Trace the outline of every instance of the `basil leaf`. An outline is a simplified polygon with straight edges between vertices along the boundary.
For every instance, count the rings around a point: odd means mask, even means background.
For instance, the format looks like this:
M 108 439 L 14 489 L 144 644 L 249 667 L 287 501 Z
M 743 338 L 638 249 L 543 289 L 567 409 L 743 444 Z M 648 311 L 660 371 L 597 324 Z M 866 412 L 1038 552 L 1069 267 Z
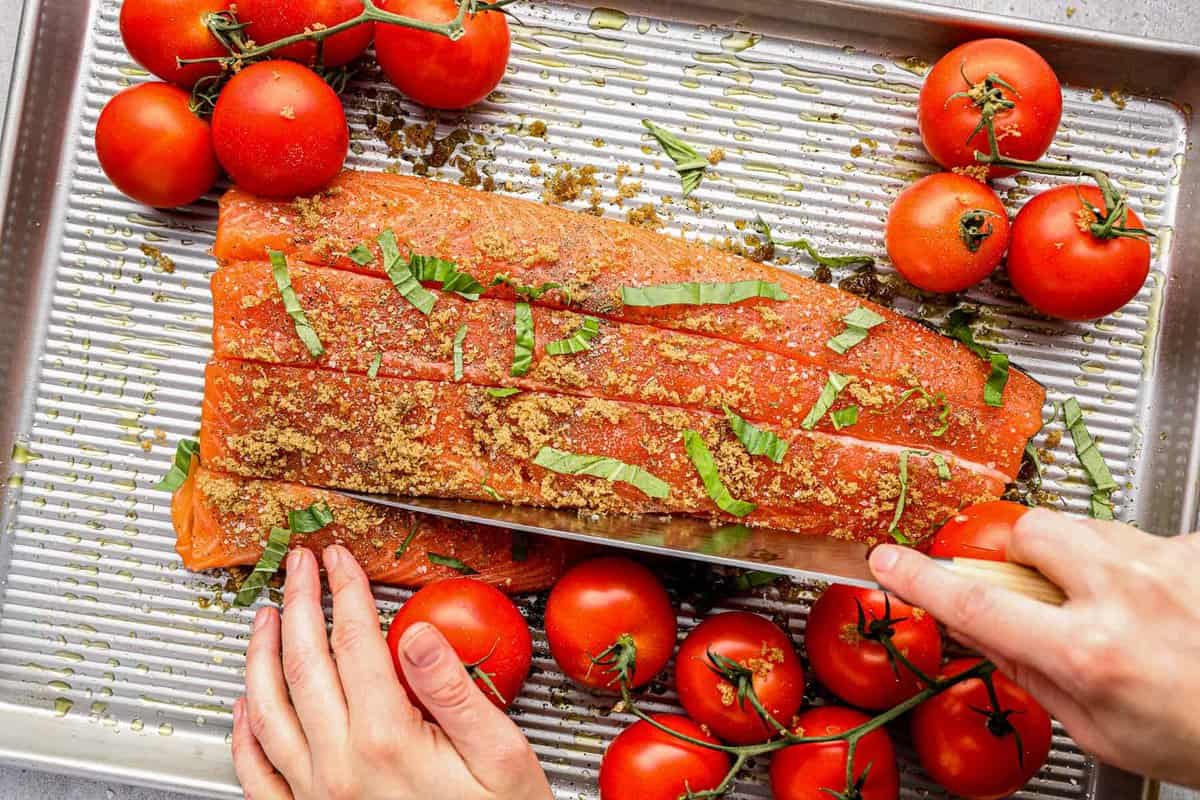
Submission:
M 369 264 L 373 261 L 374 257 L 370 249 L 365 245 L 360 243 L 353 249 L 347 255 L 352 261 L 360 266 L 365 266 Z
M 1112 519 L 1112 511 L 1111 492 L 1119 487 L 1085 424 L 1081 407 L 1075 398 L 1068 398 L 1062 405 L 1065 426 L 1071 435 L 1077 456 L 1095 490 L 1091 497 L 1090 508 L 1092 517 L 1100 519 Z
M 367 374 L 370 379 L 375 379 L 382 364 L 383 352 L 377 352 L 372 361 L 368 369 Z
M 751 455 L 764 455 L 777 464 L 781 463 L 788 449 L 789 444 L 770 431 L 761 429 L 748 422 L 730 409 L 726 404 L 722 406 L 731 429 L 737 438 Z
M 317 532 L 333 522 L 333 515 L 327 504 L 323 502 L 319 502 L 306 509 L 288 511 L 289 528 L 294 533 L 307 534 Z
M 319 357 L 324 354 L 324 348 L 318 336 L 311 326 L 300 304 L 291 282 L 288 266 L 285 256 L 280 252 L 271 250 L 269 254 L 274 279 L 282 299 L 285 311 L 293 321 L 296 333 L 313 357 Z
M 939 427 L 931 431 L 932 435 L 940 437 L 945 434 L 949 426 L 949 416 L 951 408 L 944 393 L 940 392 L 935 395 L 930 394 L 923 386 L 917 386 L 905 391 L 901 396 L 897 404 L 889 410 L 893 412 L 897 410 L 913 396 L 919 395 L 932 405 L 941 404 L 941 409 L 938 414 Z
M 412 524 L 408 533 L 398 548 L 394 551 L 394 557 L 397 559 L 401 558 L 407 551 L 418 531 L 419 525 L 419 519 L 414 515 Z
M 527 373 L 531 366 L 535 340 L 534 323 L 530 305 L 524 302 L 515 304 L 514 309 L 515 342 L 514 349 L 514 358 L 510 373 L 514 377 L 518 377 Z
M 545 349 L 548 355 L 563 355 L 574 354 L 591 349 L 591 343 L 599 334 L 599 320 L 592 317 L 586 317 L 582 325 L 571 337 L 560 340 L 553 341 L 547 344 Z
M 652 498 L 661 499 L 668 496 L 670 488 L 665 482 L 640 467 L 634 466 L 609 457 L 577 454 L 559 450 L 549 447 L 543 447 L 534 458 L 533 463 L 553 472 L 570 475 L 584 475 L 601 478 L 610 481 L 627 483 Z
M 426 552 L 427 560 L 435 565 L 447 567 L 456 571 L 463 575 L 476 575 L 480 573 L 460 560 L 432 552 Z
M 947 317 L 945 333 L 968 347 L 974 354 L 990 363 L 991 371 L 985 384 L 984 399 L 986 404 L 995 407 L 1002 407 L 1002 395 L 1008 380 L 1009 370 L 1009 359 L 1005 354 L 990 350 L 976 342 L 969 322 L 971 317 L 965 309 L 954 309 Z
M 181 487 L 189 475 L 193 458 L 199 458 L 199 445 L 197 441 L 190 439 L 180 439 L 177 445 L 172 465 L 162 479 L 151 488 L 156 490 L 174 492 Z
M 504 387 L 502 388 L 489 388 L 486 390 L 486 394 L 494 398 L 507 398 L 519 394 L 523 390 L 512 387 Z
M 386 229 L 379 237 L 378 241 L 383 255 L 385 271 L 399 293 L 423 314 L 427 315 L 432 311 L 437 299 L 436 295 L 424 288 L 413 274 L 408 263 L 401 257 L 394 232 Z
M 744 571 L 735 578 L 734 584 L 737 589 L 741 591 L 746 591 L 756 588 L 773 584 L 783 576 L 779 574 L 762 571 Z
M 830 418 L 833 425 L 834 429 L 839 431 L 844 428 L 856 424 L 858 420 L 860 409 L 857 405 L 852 405 L 835 411 L 830 414 Z
M 1110 494 L 1109 492 L 1094 491 L 1090 498 L 1090 516 L 1095 519 L 1108 520 L 1114 520 L 1114 509 Z
M 459 270 L 455 262 L 425 255 L 410 255 L 409 268 L 416 280 L 423 282 L 440 282 L 442 291 L 455 293 L 470 301 L 476 301 L 486 290 L 473 276 Z
M 908 455 L 915 455 L 931 458 L 936 465 L 938 478 L 943 481 L 948 480 L 952 477 L 947 463 L 942 455 L 926 451 L 906 449 L 900 452 L 898 474 L 901 489 L 897 501 L 894 516 L 887 532 L 900 544 L 912 544 L 911 540 L 899 530 L 898 526 L 907 502 L 908 484 Z
M 496 490 L 485 482 L 481 486 L 482 490 L 490 497 L 497 502 L 504 502 L 503 496 Z
M 757 506 L 753 503 L 734 499 L 722 482 L 712 455 L 700 434 L 691 430 L 683 430 L 683 437 L 685 448 L 710 498 L 721 510 L 734 516 L 743 517 L 755 510 Z
M 673 305 L 725 305 L 738 303 L 753 298 L 764 298 L 784 302 L 790 298 L 778 284 L 760 280 L 721 283 L 699 283 L 695 282 L 620 288 L 623 305 L 635 307 L 657 307 Z
M 233 604 L 238 607 L 247 607 L 255 602 L 270 579 L 279 569 L 287 553 L 294 533 L 313 533 L 322 529 L 333 521 L 333 516 L 326 503 L 317 503 L 306 509 L 289 511 L 289 528 L 272 527 L 267 544 L 262 555 L 251 573 L 240 586 Z
M 536 287 L 528 285 L 521 284 L 504 274 L 498 274 L 493 279 L 491 285 L 494 286 L 503 284 L 509 286 L 517 296 L 529 302 L 536 301 L 549 291 L 556 290 L 561 290 L 565 297 L 566 304 L 571 304 L 571 295 L 569 290 L 560 283 L 552 282 L 546 282 Z
M 673 161 L 680 176 L 683 190 L 683 197 L 688 197 L 700 184 L 706 170 L 710 165 L 706 158 L 701 156 L 695 149 L 685 143 L 675 134 L 659 126 L 647 119 L 643 119 L 642 123 L 656 140 L 664 152 Z
M 850 382 L 852 378 L 830 371 L 828 379 L 816 401 L 806 417 L 801 423 L 801 427 L 807 430 L 812 430 L 829 411 L 840 393 Z
M 453 344 L 453 365 L 454 371 L 453 376 L 455 381 L 462 381 L 464 370 L 463 346 L 468 329 L 468 327 L 464 322 L 457 330 Z
M 843 318 L 846 328 L 843 332 L 827 341 L 826 346 L 839 354 L 843 355 L 855 346 L 866 340 L 870 330 L 886 321 L 884 317 L 862 306 L 858 306 Z
M 528 559 L 529 547 L 529 537 L 527 533 L 522 531 L 513 531 L 512 536 L 511 548 L 512 560 L 517 563 L 524 562 Z

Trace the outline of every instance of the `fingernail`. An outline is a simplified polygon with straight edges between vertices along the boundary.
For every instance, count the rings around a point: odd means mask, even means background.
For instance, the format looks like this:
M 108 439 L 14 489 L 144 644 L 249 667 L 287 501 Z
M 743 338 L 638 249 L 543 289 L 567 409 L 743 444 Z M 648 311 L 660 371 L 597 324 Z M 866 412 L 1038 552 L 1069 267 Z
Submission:
M 874 550 L 870 556 L 870 565 L 875 572 L 887 572 L 893 569 L 901 556 L 900 548 L 893 545 L 881 545 Z
M 300 570 L 304 561 L 304 555 L 306 551 L 302 548 L 298 548 L 290 552 L 287 561 L 286 568 L 289 573 L 296 572 Z
M 401 649 L 406 659 L 414 666 L 423 668 L 431 666 L 437 659 L 441 651 L 441 643 L 433 627 L 427 623 L 415 623 L 406 630 L 401 641 Z
M 323 558 L 325 566 L 327 570 L 333 570 L 338 568 L 341 562 L 342 554 L 342 548 L 335 546 L 329 546 L 323 552 Z
M 259 609 L 254 618 L 253 625 L 253 630 L 257 631 L 265 626 L 268 620 L 270 613 L 269 609 L 264 607 Z

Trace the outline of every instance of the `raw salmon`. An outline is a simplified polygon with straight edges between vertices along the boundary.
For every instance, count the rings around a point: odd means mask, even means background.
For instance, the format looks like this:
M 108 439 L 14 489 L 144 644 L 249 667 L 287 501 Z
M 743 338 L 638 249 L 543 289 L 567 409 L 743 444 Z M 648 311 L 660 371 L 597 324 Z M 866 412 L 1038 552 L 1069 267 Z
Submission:
M 177 549 L 186 568 L 196 570 L 256 564 L 263 551 L 264 543 L 271 527 L 287 525 L 287 512 L 323 502 L 331 509 L 335 522 L 315 534 L 294 534 L 291 547 L 307 547 L 316 552 L 333 543 L 345 545 L 363 566 L 372 581 L 415 588 L 460 573 L 457 569 L 432 563 L 427 556 L 431 553 L 455 559 L 478 572 L 478 578 L 513 594 L 550 588 L 580 550 L 580 546 L 548 537 L 529 537 L 514 551 L 513 533 L 502 529 L 467 524 L 363 503 L 335 493 L 292 483 L 251 479 L 217 472 L 194 464 L 190 476 L 173 498 L 172 515 L 177 535 Z
M 948 475 L 939 477 L 935 459 L 900 447 L 818 432 L 792 432 L 775 425 L 761 425 L 790 443 L 781 464 L 749 455 L 722 415 L 708 411 L 533 391 L 505 398 L 491 397 L 484 387 L 453 382 L 384 377 L 218 359 L 207 367 L 201 431 L 201 459 L 207 467 L 238 475 L 360 491 L 463 498 L 616 513 L 672 512 L 735 521 L 714 506 L 681 443 L 684 429 L 695 430 L 711 449 L 721 480 L 732 496 L 758 505 L 742 522 L 868 541 L 886 540 L 899 499 L 907 500 L 897 528 L 912 538 L 922 537 L 964 504 L 998 496 L 1004 484 L 947 458 Z M 647 470 L 670 487 L 667 496 L 656 499 L 624 482 L 550 472 L 533 461 L 546 446 L 571 453 L 606 457 Z
M 386 230 L 393 230 L 403 250 L 452 260 L 486 286 L 500 273 L 529 286 L 555 281 L 569 287 L 575 310 L 616 319 L 690 331 L 791 357 L 814 366 L 907 388 L 915 382 L 962 405 L 981 404 L 990 367 L 959 344 L 897 313 L 873 305 L 856 296 L 738 256 L 615 221 L 425 179 L 387 174 L 347 171 L 323 194 L 289 203 L 263 200 L 235 189 L 223 196 L 215 254 L 220 261 L 265 259 L 267 249 L 277 249 L 298 260 L 379 274 L 383 268 L 375 239 Z M 623 305 L 621 289 L 687 282 L 731 282 L 757 279 L 777 283 L 789 298 L 783 301 L 755 299 L 731 305 L 632 307 Z M 1044 390 L 1029 377 L 1013 370 L 1004 393 L 1005 426 L 1024 440 L 1040 429 Z M 865 341 L 840 356 L 825 344 L 844 329 L 843 317 L 861 305 L 885 317 Z M 346 255 L 360 244 L 369 247 L 375 258 L 363 267 Z M 545 305 L 560 304 L 563 294 L 551 291 L 536 302 Z M 506 284 L 488 289 L 492 296 L 513 296 Z
M 302 308 L 325 348 L 323 357 L 314 358 L 296 334 L 267 262 L 233 262 L 219 269 L 211 279 L 214 308 L 213 342 L 216 357 L 285 365 L 310 365 L 363 374 L 378 360 L 378 375 L 440 381 L 454 379 L 454 340 L 464 325 L 462 381 L 483 386 L 504 386 L 717 411 L 726 405 L 750 421 L 798 431 L 828 379 L 828 371 L 776 352 L 747 348 L 729 341 L 634 323 L 606 320 L 588 350 L 565 356 L 546 355 L 547 343 L 568 338 L 584 324 L 584 315 L 543 306 L 532 309 L 536 338 L 532 369 L 519 379 L 509 376 L 513 353 L 514 308 L 511 300 L 491 298 L 469 301 L 451 293 L 440 293 L 432 315 L 426 316 L 400 297 L 388 279 L 301 264 L 290 266 L 290 278 Z M 961 459 L 968 467 L 1008 480 L 1015 479 L 1029 432 L 1017 428 L 1003 408 L 939 401 L 928 390 L 898 387 L 860 376 L 841 393 L 830 411 L 859 406 L 858 422 L 842 429 L 843 435 L 907 447 L 930 450 Z M 836 432 L 828 413 L 816 424 L 817 431 Z

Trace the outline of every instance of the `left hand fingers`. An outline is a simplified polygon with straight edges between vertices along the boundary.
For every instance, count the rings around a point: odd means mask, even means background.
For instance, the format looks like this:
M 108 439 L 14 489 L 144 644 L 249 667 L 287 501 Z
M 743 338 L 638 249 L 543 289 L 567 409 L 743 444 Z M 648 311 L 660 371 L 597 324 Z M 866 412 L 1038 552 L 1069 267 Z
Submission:
M 247 800 L 293 800 L 293 795 L 284 779 L 276 771 L 252 732 L 247 713 L 245 698 L 239 698 L 235 703 L 233 714 L 232 754 L 236 773 Z

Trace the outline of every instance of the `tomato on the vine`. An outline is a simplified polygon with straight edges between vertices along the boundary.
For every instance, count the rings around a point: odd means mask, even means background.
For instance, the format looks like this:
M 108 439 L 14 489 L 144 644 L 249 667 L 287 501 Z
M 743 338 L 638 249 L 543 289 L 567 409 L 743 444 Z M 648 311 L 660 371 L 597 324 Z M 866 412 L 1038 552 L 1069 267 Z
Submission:
M 177 60 L 228 56 L 229 52 L 212 34 L 206 25 L 209 15 L 229 10 L 229 0 L 123 0 L 119 21 L 121 36 L 126 48 L 135 61 L 161 79 L 190 90 L 201 77 L 220 74 L 222 66 L 215 62 L 178 66 Z
M 721 783 L 731 766 L 731 760 L 727 753 L 685 741 L 665 732 L 642 720 L 623 731 L 609 746 L 603 757 L 599 772 L 600 800 L 676 800 L 690 790 L 694 793 L 715 789 Z M 696 740 L 716 744 L 717 740 L 690 719 L 676 715 L 654 715 L 653 719 L 672 730 Z
M 404 94 L 424 106 L 439 109 L 462 109 L 480 102 L 492 91 L 504 76 L 510 54 L 510 34 L 507 20 L 502 12 L 490 10 L 467 15 L 463 21 L 465 33 L 457 42 L 435 33 L 389 24 L 378 24 L 376 34 L 376 52 L 379 63 L 389 80 Z M 428 22 L 441 23 L 453 20 L 458 12 L 458 0 L 379 0 L 378 5 L 383 10 Z
M 953 558 L 960 557 L 992 561 L 1006 561 L 1008 545 L 1016 522 L 1031 509 L 1027 506 L 1009 501 L 998 500 L 971 505 L 959 511 L 946 522 L 932 538 L 927 551 L 928 555 L 939 558 Z
M 993 672 L 992 679 L 1000 709 L 996 714 L 983 679 L 971 678 L 954 685 L 921 704 L 913 711 L 911 720 L 914 746 L 923 767 L 929 776 L 952 794 L 973 800 L 994 800 L 1017 792 L 1044 765 L 1050 750 L 1052 729 L 1049 715 L 1026 691 L 998 672 Z M 943 678 L 957 675 L 980 663 L 976 659 L 960 659 L 948 663 L 942 671 Z
M 246 24 L 245 35 L 259 45 L 308 31 L 331 27 L 359 16 L 365 8 L 360 0 L 237 0 L 237 12 L 239 20 Z M 272 56 L 294 60 L 310 65 L 317 65 L 317 57 L 320 52 L 320 64 L 329 67 L 337 67 L 347 64 L 361 56 L 370 45 L 374 34 L 374 22 L 360 24 L 326 38 L 318 49 L 317 42 L 307 41 L 295 43 L 274 51 Z
M 922 609 L 911 606 L 881 591 L 833 584 L 819 597 L 810 610 L 805 635 L 810 665 L 818 680 L 839 698 L 855 706 L 876 710 L 891 708 L 921 691 L 925 686 L 913 671 L 900 663 L 893 664 L 879 637 L 888 634 L 896 649 L 926 676 L 935 676 L 941 666 L 942 652 L 941 634 L 933 617 Z
M 843 740 L 823 743 L 798 744 L 784 748 L 773 755 L 770 770 L 771 793 L 775 800 L 827 800 L 835 794 L 840 797 L 850 789 L 846 784 L 846 764 L 849 745 Z M 885 729 L 880 727 L 864 735 L 856 745 L 853 773 L 858 793 L 843 795 L 869 800 L 897 800 L 899 789 L 897 763 L 892 743 Z M 805 711 L 798 715 L 792 728 L 798 735 L 815 737 L 845 733 L 870 721 L 869 717 L 855 710 L 836 706 L 822 706 Z
M 1013 286 L 1030 305 L 1046 314 L 1068 320 L 1087 320 L 1100 318 L 1119 309 L 1131 300 L 1143 286 L 1150 268 L 1151 249 L 1146 236 L 1128 232 L 1144 231 L 1141 221 L 1132 210 L 1127 210 L 1120 225 L 1127 233 L 1101 239 L 1093 228 L 1101 223 L 1095 212 L 1105 213 L 1105 200 L 1100 190 L 1092 185 L 1076 186 L 1055 187 L 1034 197 L 1019 212 L 1013 224 L 1008 269 Z
M 561 578 L 550 593 L 545 612 L 545 629 L 552 656 L 567 676 L 589 687 L 617 689 L 619 668 L 633 664 L 630 687 L 647 684 L 666 664 L 673 652 L 677 636 L 676 616 L 666 591 L 651 571 L 643 565 L 623 558 L 605 556 L 576 565 Z
M 895 199 L 888 216 L 885 235 L 886 248 L 893 264 L 910 283 L 926 291 L 944 293 L 957 292 L 979 283 L 996 268 L 1009 244 L 1009 222 L 1005 208 L 996 193 L 982 182 L 949 172 L 927 176 L 908 187 Z
M 1062 91 L 1055 72 L 1038 53 L 1023 44 L 1007 39 L 992 38 L 972 41 L 953 49 L 937 62 L 926 77 L 919 98 L 918 121 L 922 139 L 930 155 L 945 169 L 976 167 L 975 151 L 989 153 L 991 149 L 982 119 L 991 115 L 1000 155 L 1023 160 L 1037 160 L 1047 151 L 1058 129 L 1062 111 Z M 1013 169 L 992 167 L 987 174 L 996 177 L 1012 174 Z
M 224 88 L 216 104 L 212 120 L 214 140 L 219 161 L 240 188 L 263 197 L 280 198 L 311 194 L 325 187 L 340 171 L 348 153 L 349 133 L 342 103 L 331 87 L 311 69 L 291 61 L 273 60 L 250 65 L 234 76 Z
M 706 726 L 722 739 L 735 744 L 749 744 L 765 741 L 777 732 L 766 724 L 748 699 L 743 702 L 739 697 L 738 682 L 747 680 L 763 706 L 774 719 L 786 727 L 802 705 L 805 685 L 802 665 L 787 634 L 767 619 L 748 612 L 729 612 L 709 617 L 691 631 L 681 646 L 676 661 L 676 687 L 682 704 L 690 716 Z
M 98 160 L 105 173 L 117 188 L 131 198 L 154 207 L 176 207 L 194 202 L 213 186 L 220 174 L 209 124 L 191 111 L 189 93 L 175 86 L 158 82 L 138 85 L 123 91 L 109 101 L 98 120 L 95 137 Z
M 532 637 L 527 623 L 512 601 L 496 588 L 473 578 L 464 577 L 442 580 L 424 587 L 410 598 L 395 615 L 388 632 L 387 640 L 397 674 L 413 703 L 424 710 L 410 690 L 402 668 L 398 646 L 405 629 L 417 622 L 426 622 L 435 626 L 446 638 L 475 678 L 477 685 L 496 706 L 506 708 L 515 700 L 529 672 L 532 660 Z

